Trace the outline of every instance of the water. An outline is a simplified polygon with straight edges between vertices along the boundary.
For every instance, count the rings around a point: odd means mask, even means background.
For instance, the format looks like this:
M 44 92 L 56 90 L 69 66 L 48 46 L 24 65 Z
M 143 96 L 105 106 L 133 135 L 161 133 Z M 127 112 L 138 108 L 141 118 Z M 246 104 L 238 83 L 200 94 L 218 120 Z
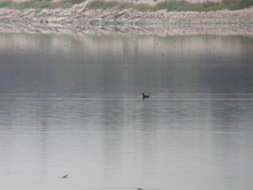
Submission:
M 133 190 L 140 186 L 146 190 L 251 190 L 253 171 L 252 161 L 253 157 L 253 53 L 253 39 L 244 37 L 216 37 L 212 36 L 178 37 L 169 37 L 165 38 L 138 36 L 69 36 L 10 34 L 0 34 L 0 189 L 11 190 L 21 189 L 32 190 L 57 190 Z M 151 98 L 144 101 L 140 98 L 142 91 L 151 94 Z M 64 179 L 60 178 L 68 173 L 70 178 Z

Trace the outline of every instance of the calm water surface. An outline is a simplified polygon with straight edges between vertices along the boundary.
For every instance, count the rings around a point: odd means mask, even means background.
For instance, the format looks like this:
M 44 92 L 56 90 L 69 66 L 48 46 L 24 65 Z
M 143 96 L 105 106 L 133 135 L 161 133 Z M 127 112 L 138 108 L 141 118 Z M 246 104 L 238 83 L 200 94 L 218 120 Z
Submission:
M 253 185 L 253 69 L 253 39 L 244 37 L 214 37 L 210 36 L 186 37 L 168 37 L 164 38 L 136 36 L 88 36 L 16 35 L 0 34 L 0 189 L 11 190 L 135 190 L 137 186 L 149 190 L 251 190 Z M 151 94 L 151 99 L 143 101 L 140 96 L 143 91 Z M 60 179 L 66 173 L 70 174 L 68 179 Z

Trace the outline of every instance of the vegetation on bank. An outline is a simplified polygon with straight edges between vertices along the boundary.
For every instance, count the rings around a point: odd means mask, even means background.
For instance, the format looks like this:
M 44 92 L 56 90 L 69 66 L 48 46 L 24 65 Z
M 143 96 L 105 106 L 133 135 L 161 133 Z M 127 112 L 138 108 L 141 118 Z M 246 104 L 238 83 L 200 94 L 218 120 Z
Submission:
M 146 4 L 135 4 L 126 2 L 112 1 L 108 1 L 97 0 L 93 1 L 88 4 L 88 8 L 95 9 L 112 9 L 110 8 L 117 9 L 130 9 L 130 8 L 142 11 L 145 11 L 152 10 L 152 6 L 150 6 Z
M 17 3 L 9 1 L 10 0 L 0 0 L 0 6 L 1 8 L 5 8 L 24 9 L 34 8 L 37 9 L 47 8 L 51 9 L 56 8 L 68 8 L 75 4 L 76 4 L 86 1 L 84 0 L 63 0 L 59 2 L 55 3 L 51 1 L 53 0 L 34 0 Z
M 201 11 L 220 10 L 225 9 L 234 10 L 246 8 L 253 6 L 253 0 L 223 0 L 222 3 L 213 3 L 209 2 L 205 3 L 188 3 L 183 1 L 171 0 L 160 2 L 153 6 L 146 4 L 135 4 L 126 2 L 111 0 L 113 1 L 96 0 L 89 3 L 88 7 L 92 9 L 125 9 L 130 8 L 142 11 L 155 11 L 163 9 L 170 11 Z M 86 0 L 63 0 L 57 3 L 53 3 L 52 0 L 33 0 L 19 3 L 15 3 L 8 0 L 0 0 L 0 7 L 5 7 L 19 9 L 23 9 L 34 8 L 38 9 L 47 8 L 66 8 L 70 7 L 74 4 L 80 3 Z M 155 1 L 157 0 L 152 0 Z
M 221 10 L 225 9 L 234 10 L 247 8 L 253 6 L 253 0 L 223 0 L 222 3 L 213 3 L 209 2 L 205 3 L 190 3 L 183 1 L 176 1 L 178 0 L 170 1 L 166 1 L 160 2 L 152 6 L 145 4 L 135 4 L 123 2 L 115 1 L 109 1 L 111 2 L 100 0 L 89 2 L 88 7 L 94 9 L 103 9 L 116 8 L 120 9 L 131 8 L 143 11 L 155 11 L 165 9 L 169 11 L 202 11 Z

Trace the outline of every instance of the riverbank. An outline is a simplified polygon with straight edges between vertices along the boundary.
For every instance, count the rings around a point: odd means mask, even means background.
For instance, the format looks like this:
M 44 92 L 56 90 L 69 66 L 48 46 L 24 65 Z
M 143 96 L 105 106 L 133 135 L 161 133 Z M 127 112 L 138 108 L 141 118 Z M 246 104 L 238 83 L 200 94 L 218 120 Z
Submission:
M 132 33 L 137 33 L 153 35 L 182 35 L 205 34 L 232 35 L 244 35 L 253 36 L 253 8 L 238 10 L 225 10 L 202 12 L 193 11 L 183 12 L 169 12 L 166 10 L 144 12 L 132 9 L 89 9 L 87 6 L 87 2 L 85 2 L 66 9 L 56 8 L 58 9 L 30 9 L 24 10 L 8 9 L 4 8 L 0 9 L 0 32 L 36 32 L 47 33 L 51 32 L 55 33 L 60 32 L 75 32 L 90 33 L 94 32 L 105 33 L 109 32 Z
M 0 23 L 0 33 L 23 33 L 38 34 L 36 33 L 45 34 L 59 34 L 76 35 L 80 36 L 88 34 L 89 35 L 110 35 L 114 34 L 127 35 L 149 35 L 165 37 L 166 36 L 185 36 L 204 35 L 227 36 L 244 36 L 253 37 L 253 25 L 224 24 L 216 25 L 196 24 L 186 25 L 182 24 L 164 25 L 109 25 L 105 26 L 93 25 L 83 25 L 81 26 L 69 24 L 64 25 L 58 24 L 47 24 L 35 23 L 31 24 L 17 23 Z

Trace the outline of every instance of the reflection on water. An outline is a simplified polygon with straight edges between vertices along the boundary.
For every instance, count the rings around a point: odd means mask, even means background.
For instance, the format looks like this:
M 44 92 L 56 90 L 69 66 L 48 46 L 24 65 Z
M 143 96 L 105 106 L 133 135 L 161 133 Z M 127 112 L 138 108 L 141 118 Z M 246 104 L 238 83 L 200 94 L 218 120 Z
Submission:
M 40 35 L 2 35 L 0 37 L 0 164 L 1 189 L 7 190 L 24 189 L 30 190 L 35 189 L 77 189 L 97 189 L 106 190 L 135 189 L 139 186 L 149 190 L 181 189 L 196 190 L 209 189 L 250 190 L 253 184 L 251 177 L 253 173 L 252 161 L 253 155 L 253 132 L 252 128 L 253 100 L 253 75 L 252 56 L 253 39 L 240 37 L 174 37 L 164 38 L 133 36 L 81 36 L 77 37 Z M 143 101 L 140 96 L 143 91 L 151 94 L 151 99 Z M 64 180 L 60 177 L 68 173 L 70 177 Z

